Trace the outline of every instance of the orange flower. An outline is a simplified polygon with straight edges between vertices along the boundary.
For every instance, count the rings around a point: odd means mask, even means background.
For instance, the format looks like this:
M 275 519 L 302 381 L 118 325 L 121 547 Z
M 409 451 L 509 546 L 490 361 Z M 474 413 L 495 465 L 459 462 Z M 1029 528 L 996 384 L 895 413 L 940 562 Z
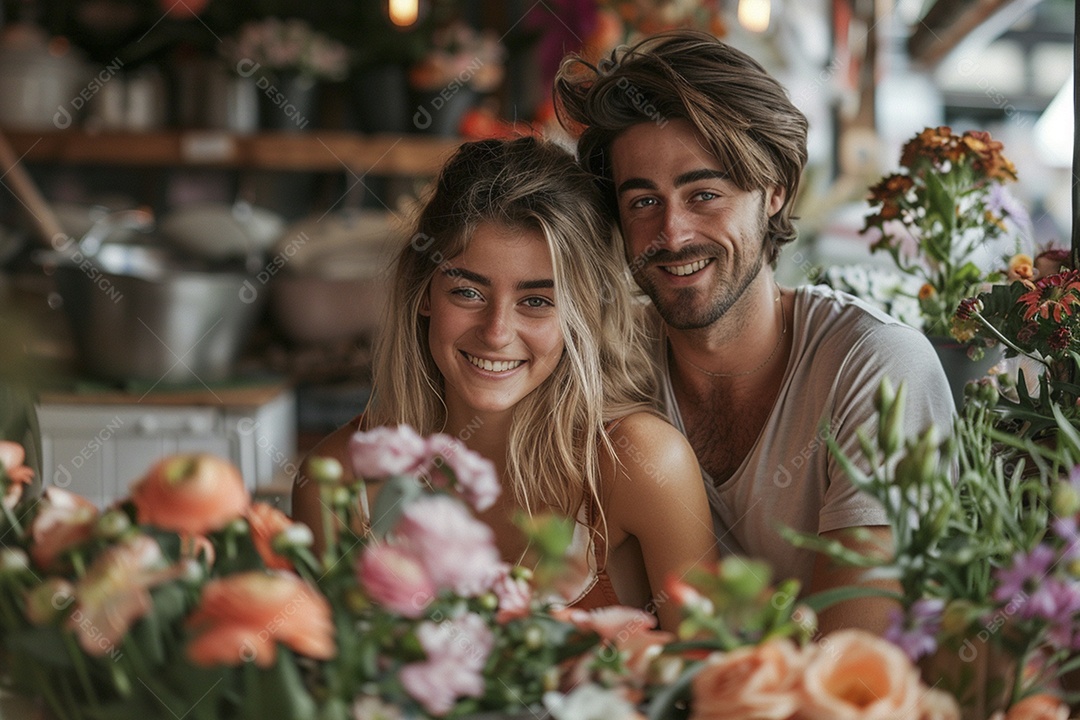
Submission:
M 1069 720 L 1069 708 L 1059 699 L 1047 694 L 1037 694 L 1025 698 L 1011 707 L 1004 716 L 1004 720 Z
M 14 507 L 22 497 L 23 487 L 31 482 L 34 474 L 31 468 L 23 464 L 25 459 L 25 450 L 21 445 L 8 441 L 0 441 L 0 464 L 10 483 L 3 498 L 4 505 L 10 509 Z
M 799 680 L 807 660 L 791 640 L 781 639 L 712 655 L 693 681 L 693 709 L 690 720 L 785 720 L 793 715 L 800 703 Z
M 929 300 L 936 296 L 937 292 L 933 285 L 929 283 L 924 283 L 920 288 L 918 292 L 918 297 L 919 301 L 924 301 Z
M 1007 272 L 1007 277 L 1010 281 L 1021 280 L 1029 280 L 1033 278 L 1034 274 L 1034 261 L 1030 255 L 1021 253 L 1013 256 L 1009 262 Z
M 294 524 L 289 517 L 277 509 L 265 503 L 254 503 L 248 511 L 247 518 L 255 547 L 266 566 L 271 569 L 292 570 L 292 563 L 286 558 L 273 551 L 272 544 L 274 537 Z
M 82 497 L 55 487 L 45 488 L 43 499 L 30 528 L 31 540 L 30 555 L 38 566 L 47 569 L 51 568 L 63 552 L 80 544 L 91 537 L 99 512 L 94 504 Z
M 239 473 L 233 465 L 223 459 L 207 454 L 173 455 L 160 461 L 132 489 L 131 499 L 136 507 L 139 521 L 187 535 L 201 535 L 221 528 L 231 521 L 242 516 L 249 506 L 249 497 Z
M 331 659 L 335 654 L 334 628 L 329 603 L 317 590 L 294 574 L 282 572 L 268 573 L 254 571 L 229 576 L 208 583 L 204 589 L 200 603 L 187 622 L 196 635 L 188 647 L 188 654 L 192 661 L 200 666 L 234 665 L 253 660 L 259 667 L 269 667 L 276 659 L 276 645 L 280 642 L 300 654 L 317 659 Z
M 114 652 L 116 645 L 134 622 L 148 613 L 152 607 L 149 588 L 178 576 L 182 573 L 181 565 L 168 566 L 158 543 L 146 535 L 138 535 L 118 545 L 112 546 L 99 556 L 76 585 L 75 593 L 78 603 L 68 620 L 68 627 L 74 631 L 81 647 L 90 655 L 100 656 Z
M 918 718 L 920 710 L 920 697 L 924 689 L 921 685 L 918 672 L 907 657 L 897 646 L 868 632 L 856 630 L 846 630 L 833 633 L 821 641 L 819 650 L 810 661 L 804 673 L 801 708 L 797 717 L 801 720 L 868 720 L 872 718 Z
M 1073 306 L 1080 305 L 1080 271 L 1071 271 L 1045 277 L 1033 282 L 1029 280 L 1023 282 L 1030 290 L 1017 299 L 1018 304 L 1025 305 L 1024 320 L 1030 320 L 1037 315 L 1044 319 L 1049 319 L 1052 314 L 1055 323 L 1061 323 L 1064 317 L 1072 315 Z

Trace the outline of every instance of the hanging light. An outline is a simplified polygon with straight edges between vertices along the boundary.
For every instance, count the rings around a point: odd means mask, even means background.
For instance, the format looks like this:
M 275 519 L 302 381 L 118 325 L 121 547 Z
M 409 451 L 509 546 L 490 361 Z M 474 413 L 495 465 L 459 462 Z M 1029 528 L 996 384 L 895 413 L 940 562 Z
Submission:
M 388 4 L 387 8 L 390 21 L 395 26 L 402 29 L 411 27 L 417 23 L 419 19 L 421 9 L 420 4 L 420 0 L 387 0 Z
M 770 21 L 771 5 L 770 0 L 739 0 L 737 11 L 737 18 L 742 27 L 751 32 L 758 33 L 764 32 L 768 29 Z

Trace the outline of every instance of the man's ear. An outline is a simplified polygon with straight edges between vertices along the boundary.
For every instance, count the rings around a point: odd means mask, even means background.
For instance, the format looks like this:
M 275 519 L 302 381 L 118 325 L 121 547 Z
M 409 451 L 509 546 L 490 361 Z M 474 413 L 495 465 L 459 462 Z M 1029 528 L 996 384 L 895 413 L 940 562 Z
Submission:
M 767 213 L 770 218 L 776 214 L 782 207 L 786 198 L 786 188 L 779 185 L 775 185 L 765 188 L 765 204 L 767 209 Z

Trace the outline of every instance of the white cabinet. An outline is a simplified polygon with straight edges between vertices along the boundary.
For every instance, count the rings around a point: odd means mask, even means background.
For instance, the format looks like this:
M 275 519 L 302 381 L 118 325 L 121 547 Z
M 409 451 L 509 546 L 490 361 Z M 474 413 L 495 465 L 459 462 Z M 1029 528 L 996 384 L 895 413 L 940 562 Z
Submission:
M 129 486 L 165 455 L 186 452 L 208 452 L 228 459 L 239 468 L 248 488 L 253 491 L 292 477 L 296 469 L 296 399 L 291 389 L 278 387 L 256 393 L 209 393 L 213 397 L 177 398 L 123 398 L 112 392 L 102 397 L 44 395 L 38 408 L 42 438 L 44 483 L 74 491 L 102 507 L 128 495 Z

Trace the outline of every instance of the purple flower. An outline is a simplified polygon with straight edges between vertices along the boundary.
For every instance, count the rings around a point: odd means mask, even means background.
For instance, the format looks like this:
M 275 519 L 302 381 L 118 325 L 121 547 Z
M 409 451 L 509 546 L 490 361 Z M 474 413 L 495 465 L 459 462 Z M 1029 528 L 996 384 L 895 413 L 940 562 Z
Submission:
M 885 634 L 885 638 L 897 646 L 914 662 L 926 655 L 933 653 L 937 648 L 936 636 L 941 629 L 942 616 L 945 604 L 943 600 L 935 598 L 923 598 L 915 602 L 908 610 L 906 615 L 901 611 L 894 611 L 891 624 Z
M 1062 553 L 1062 560 L 1067 561 L 1074 559 L 1080 559 L 1080 529 L 1077 518 L 1075 516 L 1056 518 L 1051 524 L 1054 532 L 1063 543 L 1065 547 Z
M 1011 602 L 1017 594 L 1025 596 L 1031 585 L 1039 583 L 1045 575 L 1055 559 L 1055 554 L 1052 548 L 1041 543 L 1029 553 L 1018 552 L 1013 557 L 1012 565 L 1007 568 L 1001 568 L 995 571 L 995 575 L 999 583 L 993 594 L 993 599 L 998 602 Z
M 1017 200 L 1005 186 L 995 183 L 990 186 L 986 202 L 986 209 L 998 217 L 1008 217 L 1025 237 L 1031 237 L 1033 230 L 1030 216 L 1023 203 Z

